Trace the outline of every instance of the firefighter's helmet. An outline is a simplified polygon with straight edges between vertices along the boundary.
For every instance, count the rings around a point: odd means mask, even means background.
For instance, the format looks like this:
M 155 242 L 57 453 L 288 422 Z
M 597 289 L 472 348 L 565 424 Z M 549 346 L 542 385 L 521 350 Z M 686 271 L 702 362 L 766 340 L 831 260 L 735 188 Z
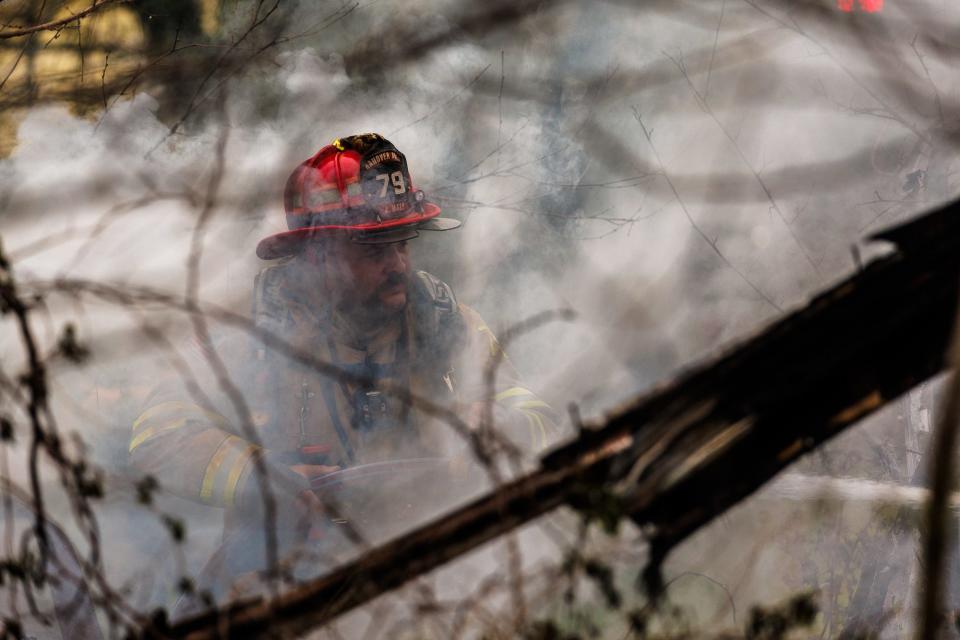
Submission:
M 294 254 L 310 238 L 347 233 L 355 242 L 366 243 L 395 242 L 417 237 L 419 230 L 446 230 L 458 227 L 460 221 L 439 217 L 441 207 L 426 200 L 422 191 L 417 190 L 412 183 L 404 155 L 390 142 L 378 134 L 370 133 L 340 138 L 324 147 L 294 170 L 287 182 L 284 195 L 284 205 L 288 230 L 261 240 L 257 247 L 257 255 L 263 259 L 274 259 Z

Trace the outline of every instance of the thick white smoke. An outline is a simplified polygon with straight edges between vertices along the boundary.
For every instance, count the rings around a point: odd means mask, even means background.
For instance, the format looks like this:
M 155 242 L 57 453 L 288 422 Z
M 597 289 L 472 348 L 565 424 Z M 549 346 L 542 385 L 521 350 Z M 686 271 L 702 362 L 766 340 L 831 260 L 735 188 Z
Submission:
M 171 136 L 169 117 L 158 115 L 159 98 L 142 92 L 88 118 L 60 106 L 35 107 L 24 114 L 14 151 L 0 162 L 4 249 L 14 258 L 16 276 L 30 282 L 64 276 L 158 289 L 182 296 L 192 231 L 215 166 L 218 141 L 226 135 L 224 174 L 204 243 L 200 296 L 205 300 L 245 314 L 258 261 L 252 252 L 258 238 L 284 228 L 280 193 L 291 168 L 337 136 L 372 130 L 387 135 L 407 156 L 415 183 L 465 224 L 460 231 L 419 239 L 413 251 L 420 264 L 441 276 L 499 332 L 543 310 L 570 308 L 577 314 L 573 323 L 552 323 L 518 339 L 507 350 L 522 373 L 564 415 L 570 403 L 594 419 L 691 361 L 749 334 L 857 267 L 850 248 L 869 233 L 950 197 L 955 182 L 951 146 L 936 106 L 957 93 L 948 52 L 924 45 L 937 30 L 904 16 L 907 9 L 890 4 L 879 14 L 849 15 L 824 8 L 792 16 L 778 5 L 725 2 L 694 6 L 560 5 L 478 38 L 466 35 L 407 65 L 384 59 L 385 78 L 374 86 L 350 74 L 349 55 L 356 38 L 421 21 L 423 34 L 444 31 L 455 8 L 393 2 L 364 5 L 322 35 L 292 40 L 269 60 L 227 82 L 222 107 L 211 97 L 203 112 Z M 60 298 L 35 320 L 48 351 L 65 322 L 75 322 L 94 355 L 82 369 L 61 361 L 52 368 L 54 404 L 64 430 L 81 434 L 99 464 L 122 476 L 128 425 L 154 371 L 171 364 L 136 328 L 146 313 L 180 350 L 190 339 L 184 318 L 156 308 L 133 315 L 104 303 L 79 304 Z M 829 589 L 823 567 L 807 567 L 797 554 L 828 559 L 874 522 L 870 513 L 802 508 L 749 500 L 677 551 L 667 570 L 701 572 L 726 585 L 741 614 L 755 601 L 771 602 L 809 585 Z M 870 476 L 883 467 L 875 451 L 893 451 L 903 423 L 895 406 L 804 463 L 819 472 Z M 153 516 L 126 504 L 105 516 L 115 527 L 103 535 L 131 555 L 144 552 L 128 540 L 151 527 L 151 545 L 169 545 Z M 452 582 L 473 585 L 502 566 L 499 548 L 447 570 L 436 580 L 452 594 Z M 676 599 L 719 611 L 715 624 L 726 625 L 727 593 L 679 581 Z M 215 541 L 217 517 L 180 503 L 198 525 L 187 556 L 199 563 Z M 0 351 L 4 364 L 22 362 L 21 346 L 7 322 Z M 149 604 L 169 604 L 173 585 L 144 587 Z M 533 530 L 528 558 L 560 555 Z M 143 569 L 123 554 L 111 577 L 124 581 Z M 321 20 L 320 10 L 304 4 L 298 11 L 308 25 Z M 877 480 L 905 481 L 900 468 Z M 916 171 L 924 172 L 925 188 L 916 188 Z M 951 10 L 923 5 L 917 13 Z M 117 525 L 129 517 L 141 529 Z M 899 585 L 909 587 L 909 566 Z

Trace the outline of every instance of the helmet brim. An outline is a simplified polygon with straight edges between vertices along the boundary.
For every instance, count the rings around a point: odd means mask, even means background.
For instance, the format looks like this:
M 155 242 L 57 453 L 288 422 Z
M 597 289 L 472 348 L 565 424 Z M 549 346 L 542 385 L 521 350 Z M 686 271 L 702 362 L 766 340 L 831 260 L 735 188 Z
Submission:
M 455 219 L 449 218 L 435 217 L 423 223 L 419 224 L 417 228 L 421 230 L 438 231 L 445 231 L 455 229 L 461 226 L 461 221 Z
M 320 238 L 348 234 L 353 242 L 361 244 L 382 244 L 399 242 L 416 238 L 419 234 L 419 230 L 440 231 L 455 229 L 462 224 L 456 219 L 438 217 L 441 211 L 440 206 L 425 201 L 422 206 L 422 211 L 409 216 L 388 220 L 374 224 L 352 225 L 332 225 L 309 227 L 278 233 L 263 239 L 257 244 L 256 253 L 259 258 L 266 260 L 281 258 L 296 254 L 306 242 Z

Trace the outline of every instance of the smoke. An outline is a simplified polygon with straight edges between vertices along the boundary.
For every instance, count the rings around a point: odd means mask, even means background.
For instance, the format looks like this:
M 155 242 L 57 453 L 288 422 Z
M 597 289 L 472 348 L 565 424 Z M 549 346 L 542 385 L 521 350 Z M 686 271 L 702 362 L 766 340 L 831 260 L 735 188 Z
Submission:
M 743 338 L 858 267 L 851 247 L 859 244 L 863 260 L 883 250 L 860 242 L 871 233 L 952 196 L 955 187 L 953 51 L 942 46 L 953 10 L 934 3 L 891 4 L 872 14 L 835 12 L 830 4 L 723 2 L 696 5 L 559 4 L 477 35 L 453 30 L 445 45 L 400 65 L 385 54 L 356 69 L 355 44 L 374 34 L 445 34 L 466 7 L 382 2 L 363 5 L 328 28 L 294 39 L 224 82 L 222 99 L 212 98 L 173 135 L 163 93 L 140 92 L 92 115 L 77 115 L 64 106 L 36 106 L 25 110 L 12 154 L 0 161 L 4 249 L 14 258 L 17 277 L 34 282 L 67 276 L 183 294 L 192 233 L 216 164 L 217 142 L 226 138 L 223 178 L 203 241 L 201 299 L 241 314 L 248 311 L 259 239 L 283 228 L 282 185 L 292 167 L 338 136 L 378 130 L 405 152 L 415 184 L 465 225 L 458 231 L 421 237 L 411 248 L 419 265 L 453 284 L 460 300 L 476 308 L 497 334 L 545 309 L 573 309 L 575 321 L 552 323 L 515 339 L 507 349 L 523 375 L 562 415 L 572 403 L 586 419 L 595 418 L 696 359 Z M 65 430 L 81 434 L 99 464 L 121 476 L 130 424 L 156 373 L 171 364 L 137 329 L 145 314 L 180 351 L 188 350 L 190 331 L 184 317 L 152 306 L 132 315 L 108 304 L 50 298 L 37 319 L 45 352 L 53 349 L 64 322 L 74 322 L 94 355 L 83 367 L 55 362 L 53 400 Z M 796 555 L 830 558 L 874 521 L 869 514 L 801 508 L 756 499 L 707 528 L 676 553 L 669 570 L 697 571 L 729 585 L 740 609 L 811 586 L 833 592 L 822 567 L 802 566 Z M 895 406 L 802 463 L 810 471 L 907 484 L 902 409 Z M 144 530 L 157 549 L 167 543 L 154 515 L 127 504 L 106 516 L 138 523 L 106 534 L 119 547 Z M 193 505 L 170 502 L 193 522 L 187 565 L 204 557 L 213 544 L 217 520 Z M 437 585 L 476 584 L 503 564 L 497 549 L 442 572 Z M 526 567 L 561 554 L 533 527 L 525 535 Z M 676 584 L 675 598 L 701 604 L 726 602 L 726 594 Z M 304 2 L 293 13 L 296 25 L 323 25 L 327 12 Z M 5 363 L 21 363 L 23 353 L 6 324 L 0 354 Z M 154 585 L 144 604 L 163 604 L 173 587 Z M 118 561 L 113 578 L 124 581 L 141 570 Z M 622 546 L 643 555 L 628 526 Z M 776 526 L 783 517 L 795 517 L 790 533 Z M 883 532 L 871 539 L 872 549 L 882 549 Z M 716 547 L 738 561 L 715 557 Z

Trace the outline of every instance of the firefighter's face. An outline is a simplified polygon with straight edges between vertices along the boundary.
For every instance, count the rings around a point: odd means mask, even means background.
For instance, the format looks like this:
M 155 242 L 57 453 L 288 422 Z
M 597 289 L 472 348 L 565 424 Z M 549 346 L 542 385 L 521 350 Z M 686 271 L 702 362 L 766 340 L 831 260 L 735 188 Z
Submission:
M 348 241 L 333 244 L 326 264 L 336 275 L 339 303 L 343 310 L 369 316 L 392 315 L 404 309 L 407 301 L 407 291 L 410 263 L 406 242 L 383 244 L 358 244 Z

